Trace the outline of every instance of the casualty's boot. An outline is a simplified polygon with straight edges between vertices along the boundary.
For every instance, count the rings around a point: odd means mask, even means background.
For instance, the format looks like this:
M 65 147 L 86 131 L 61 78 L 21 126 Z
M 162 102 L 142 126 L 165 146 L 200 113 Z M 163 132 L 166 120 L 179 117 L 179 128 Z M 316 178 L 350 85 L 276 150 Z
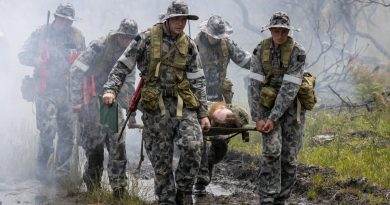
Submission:
M 176 194 L 176 205 L 193 205 L 192 196 L 192 192 L 186 192 L 178 190 Z

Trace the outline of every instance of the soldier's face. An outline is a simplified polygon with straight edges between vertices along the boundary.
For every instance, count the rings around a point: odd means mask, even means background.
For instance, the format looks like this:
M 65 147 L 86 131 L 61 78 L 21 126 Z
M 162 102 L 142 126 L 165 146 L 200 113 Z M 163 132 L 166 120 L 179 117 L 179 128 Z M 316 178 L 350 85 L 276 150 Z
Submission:
M 174 37 L 181 33 L 184 29 L 186 25 L 187 19 L 187 17 L 183 16 L 179 16 L 177 17 L 173 17 L 168 19 L 167 21 L 170 34 Z
M 209 44 L 214 45 L 220 42 L 220 39 L 213 38 L 213 37 L 207 34 L 206 34 Z
M 64 30 L 68 28 L 72 25 L 73 21 L 72 21 L 68 19 L 57 16 L 55 16 L 55 21 L 54 25 L 56 29 L 62 31 L 60 30 Z
M 283 28 L 270 28 L 270 29 L 274 44 L 276 45 L 280 45 L 286 42 L 288 38 L 289 29 Z

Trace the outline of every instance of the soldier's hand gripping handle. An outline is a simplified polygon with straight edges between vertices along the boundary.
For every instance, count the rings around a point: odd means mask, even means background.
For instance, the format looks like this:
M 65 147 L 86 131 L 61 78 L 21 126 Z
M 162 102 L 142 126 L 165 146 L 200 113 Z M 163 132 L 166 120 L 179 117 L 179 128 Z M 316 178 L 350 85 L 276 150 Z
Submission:
M 115 99 L 115 95 L 113 93 L 109 92 L 108 93 L 104 93 L 103 96 L 103 100 L 104 104 L 109 105 L 107 106 L 111 106 Z
M 209 131 L 210 127 L 211 127 L 210 122 L 208 117 L 204 117 L 200 119 L 199 119 L 202 130 L 205 132 Z

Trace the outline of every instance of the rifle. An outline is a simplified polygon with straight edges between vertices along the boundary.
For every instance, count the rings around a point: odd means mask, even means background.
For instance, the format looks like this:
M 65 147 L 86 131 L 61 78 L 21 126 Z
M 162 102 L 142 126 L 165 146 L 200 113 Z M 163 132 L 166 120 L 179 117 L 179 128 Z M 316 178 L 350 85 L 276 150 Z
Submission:
M 47 64 L 49 60 L 48 42 L 50 17 L 50 11 L 47 12 L 46 30 L 43 41 L 42 51 L 40 55 L 40 59 L 42 60 L 42 63 L 39 68 L 39 78 L 38 82 L 39 86 L 39 90 L 42 94 L 46 89 L 46 82 L 48 75 L 48 71 Z
M 140 100 L 141 96 L 141 88 L 142 88 L 144 83 L 144 79 L 142 78 L 141 78 L 134 93 L 133 94 L 129 104 L 125 121 L 120 130 L 118 138 L 118 144 L 122 139 L 122 137 L 125 127 L 126 129 L 127 123 L 132 113 L 136 112 L 138 104 Z

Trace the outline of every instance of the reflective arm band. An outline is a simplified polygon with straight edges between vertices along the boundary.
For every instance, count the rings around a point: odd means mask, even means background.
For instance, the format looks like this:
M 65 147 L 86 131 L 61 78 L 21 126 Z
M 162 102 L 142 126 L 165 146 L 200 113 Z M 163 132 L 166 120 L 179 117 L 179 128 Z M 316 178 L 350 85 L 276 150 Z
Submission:
M 265 79 L 265 76 L 260 74 L 251 72 L 249 75 L 250 76 L 248 77 L 252 79 L 263 83 Z
M 134 65 L 134 64 L 131 59 L 132 58 L 127 58 L 123 53 L 120 58 L 117 60 L 123 63 L 125 65 L 127 66 L 125 67 L 132 69 Z
M 202 69 L 197 70 L 199 71 L 192 73 L 194 72 L 186 72 L 187 78 L 190 79 L 197 79 L 203 77 L 204 77 L 204 73 Z
M 78 60 L 74 61 L 74 62 L 72 66 L 76 67 L 83 71 L 84 72 L 86 72 L 89 68 L 89 66 Z
M 245 66 L 250 60 L 251 58 L 251 54 L 249 52 L 245 52 L 245 54 L 246 54 L 244 59 L 241 63 L 237 64 L 241 67 Z
M 299 85 L 301 85 L 302 81 L 302 79 L 291 75 L 285 74 L 283 78 L 283 81 L 289 82 Z

